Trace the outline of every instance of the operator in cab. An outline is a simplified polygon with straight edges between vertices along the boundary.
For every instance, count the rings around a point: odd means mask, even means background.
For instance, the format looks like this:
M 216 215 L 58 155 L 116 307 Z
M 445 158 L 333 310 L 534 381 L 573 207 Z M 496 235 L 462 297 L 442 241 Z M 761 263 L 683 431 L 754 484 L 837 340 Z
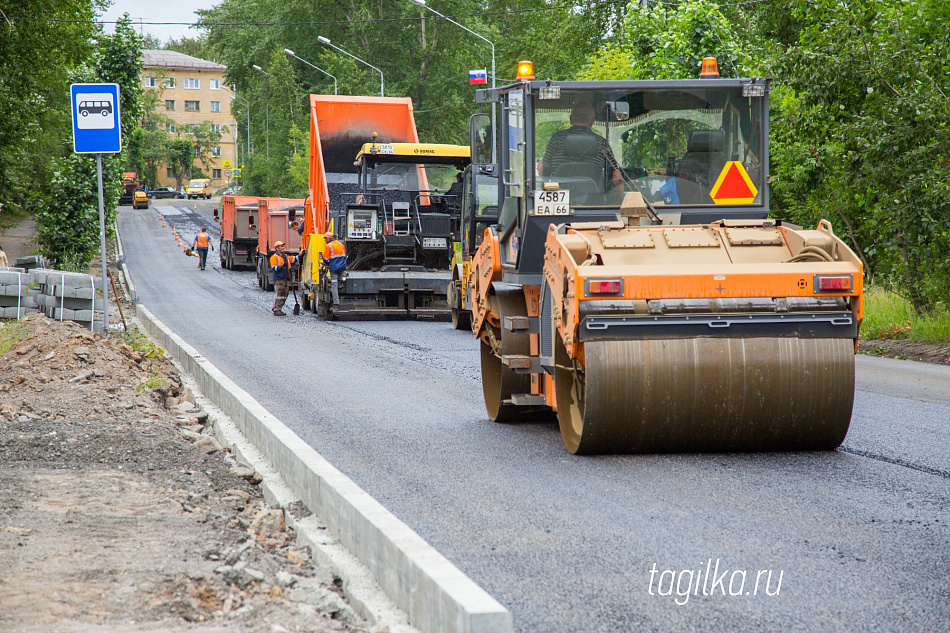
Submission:
M 538 174 L 545 177 L 562 177 L 583 176 L 590 177 L 600 187 L 604 186 L 605 176 L 609 175 L 611 188 L 622 184 L 622 176 L 619 165 L 607 141 L 592 130 L 595 119 L 595 109 L 590 103 L 580 102 L 573 107 L 570 117 L 571 127 L 554 133 L 547 146 L 544 156 L 537 164 Z

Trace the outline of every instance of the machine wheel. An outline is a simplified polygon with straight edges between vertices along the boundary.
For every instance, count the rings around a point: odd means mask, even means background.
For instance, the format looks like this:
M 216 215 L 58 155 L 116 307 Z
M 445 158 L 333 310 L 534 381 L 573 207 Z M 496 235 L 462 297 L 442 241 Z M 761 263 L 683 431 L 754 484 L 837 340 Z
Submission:
M 560 335 L 555 343 L 555 386 L 560 430 L 567 450 L 574 454 L 834 450 L 844 439 L 850 423 L 854 390 L 854 343 L 849 339 L 751 338 L 706 338 L 655 340 L 589 341 L 584 344 L 584 368 L 569 357 Z
M 462 308 L 452 308 L 451 312 L 452 316 L 452 323 L 455 330 L 471 331 L 471 312 Z
M 483 393 L 485 403 L 490 419 L 499 423 L 508 423 L 520 421 L 536 410 L 515 405 L 510 402 L 512 395 L 530 393 L 530 376 L 526 374 L 518 374 L 504 365 L 491 346 L 482 341 L 481 346 L 481 366 Z M 506 316 L 526 316 L 527 312 L 522 291 L 518 288 L 514 291 L 491 295 L 489 299 L 491 311 L 499 317 L 499 321 L 503 324 Z M 502 330 L 499 334 L 501 338 L 501 355 L 517 354 L 524 355 L 529 353 L 530 343 L 527 335 L 519 334 Z
M 308 311 L 311 309 L 309 295 L 301 285 L 298 289 L 300 296 L 300 302 L 303 310 Z

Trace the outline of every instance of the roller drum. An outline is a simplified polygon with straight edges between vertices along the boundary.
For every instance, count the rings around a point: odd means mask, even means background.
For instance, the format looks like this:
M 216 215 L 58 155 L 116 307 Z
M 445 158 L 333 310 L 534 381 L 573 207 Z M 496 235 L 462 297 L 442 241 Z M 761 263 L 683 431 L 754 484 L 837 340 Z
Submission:
M 833 450 L 843 442 L 850 423 L 854 392 L 854 353 L 851 339 L 791 338 L 713 338 L 611 341 L 588 341 L 584 346 L 585 367 L 578 367 L 567 355 L 562 342 L 557 340 L 555 380 L 559 422 L 567 450 L 577 454 Z

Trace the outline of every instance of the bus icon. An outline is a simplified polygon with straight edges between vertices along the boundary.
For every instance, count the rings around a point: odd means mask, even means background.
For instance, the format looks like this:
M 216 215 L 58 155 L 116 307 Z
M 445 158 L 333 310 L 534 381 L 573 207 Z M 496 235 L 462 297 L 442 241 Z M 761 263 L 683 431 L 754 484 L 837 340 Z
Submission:
M 116 127 L 115 107 L 113 101 L 113 95 L 108 93 L 76 94 L 76 124 L 79 129 L 112 129 Z
M 95 113 L 103 116 L 107 116 L 111 114 L 113 110 L 111 101 L 84 101 L 79 104 L 80 115 L 84 117 L 89 116 L 90 113 Z

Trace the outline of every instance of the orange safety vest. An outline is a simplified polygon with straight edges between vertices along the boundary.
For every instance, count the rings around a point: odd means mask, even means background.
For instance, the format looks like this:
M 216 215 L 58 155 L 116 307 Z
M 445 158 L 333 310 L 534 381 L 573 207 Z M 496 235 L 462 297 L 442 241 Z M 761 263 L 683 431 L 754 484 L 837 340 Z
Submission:
M 205 232 L 201 232 L 196 236 L 195 243 L 197 248 L 210 248 L 210 235 Z
M 345 256 L 345 247 L 339 240 L 334 240 L 325 246 L 324 253 L 324 258 L 328 260 L 338 256 Z
M 270 257 L 270 266 L 273 267 L 278 266 L 282 264 L 289 266 L 295 260 L 294 256 L 284 253 L 283 256 L 276 253 Z M 284 261 L 281 261 L 281 257 L 283 257 Z

